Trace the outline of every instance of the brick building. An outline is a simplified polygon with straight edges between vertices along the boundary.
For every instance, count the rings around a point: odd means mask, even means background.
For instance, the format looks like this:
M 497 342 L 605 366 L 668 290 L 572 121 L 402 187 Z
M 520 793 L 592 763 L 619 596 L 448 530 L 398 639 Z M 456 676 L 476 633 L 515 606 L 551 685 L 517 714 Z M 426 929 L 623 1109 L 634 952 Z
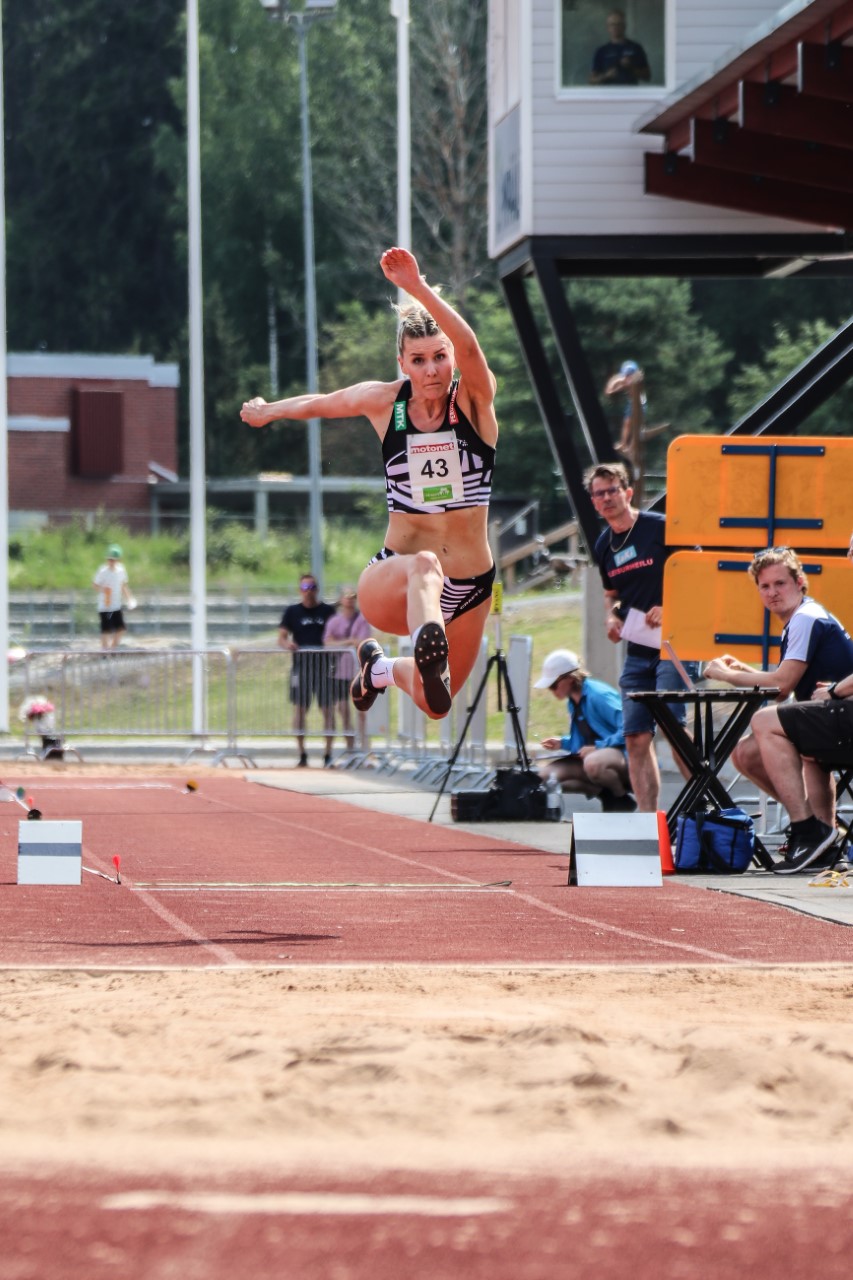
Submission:
M 157 364 L 150 356 L 8 354 L 9 497 L 10 526 L 14 528 L 101 509 L 134 529 L 148 529 L 152 485 L 177 481 L 177 398 L 179 375 L 177 364 Z

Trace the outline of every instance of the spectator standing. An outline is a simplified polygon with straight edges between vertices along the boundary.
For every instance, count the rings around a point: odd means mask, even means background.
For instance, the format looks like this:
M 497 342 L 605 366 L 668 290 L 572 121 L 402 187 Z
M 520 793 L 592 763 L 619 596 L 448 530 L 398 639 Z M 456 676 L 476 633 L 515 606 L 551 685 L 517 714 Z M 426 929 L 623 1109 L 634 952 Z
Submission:
M 569 732 L 565 735 L 543 739 L 541 744 L 546 750 L 566 752 L 566 756 L 540 765 L 542 779 L 554 776 L 564 792 L 583 793 L 588 797 L 599 796 L 604 812 L 632 812 L 638 807 L 629 790 L 629 778 L 624 737 L 621 699 L 618 691 L 605 683 L 591 678 L 581 665 L 577 655 L 568 650 L 555 650 L 545 657 L 541 675 L 533 687 L 549 690 L 555 698 L 566 699 L 569 716 Z
M 122 548 L 114 543 L 107 548 L 106 561 L 97 570 L 91 585 L 98 591 L 98 607 L 100 622 L 101 643 L 103 650 L 109 650 L 117 647 L 126 629 L 122 608 L 124 602 L 130 604 L 132 600 L 130 593 L 127 573 L 122 560 Z
M 334 607 L 318 600 L 318 586 L 313 574 L 307 573 L 300 577 L 300 601 L 285 608 L 280 622 L 278 646 L 292 654 L 289 697 L 294 710 L 294 727 L 299 755 L 297 767 L 307 767 L 308 761 L 305 745 L 305 725 L 306 711 L 315 698 L 322 712 L 326 738 L 324 765 L 330 764 L 334 722 L 333 714 L 334 694 L 327 658 L 321 652 L 326 623 L 334 614 Z
M 605 396 L 623 395 L 623 405 L 620 441 L 617 446 L 618 451 L 636 461 L 634 445 L 635 441 L 635 417 L 637 435 L 641 431 L 645 421 L 646 401 L 643 372 L 634 360 L 625 360 L 618 373 L 611 376 L 605 387 Z
M 629 615 L 659 635 L 654 644 L 650 635 L 645 643 L 627 638 L 627 653 L 618 684 L 622 697 L 623 721 L 631 785 L 641 812 L 654 812 L 659 808 L 660 772 L 654 749 L 655 721 L 646 706 L 627 697 L 632 691 L 683 690 L 685 685 L 672 662 L 661 658 L 659 632 L 662 616 L 664 566 L 670 552 L 665 543 L 665 516 L 639 510 L 630 505 L 633 494 L 626 467 L 620 463 L 602 463 L 587 471 L 584 480 L 597 512 L 607 523 L 592 552 L 600 573 L 608 607 L 606 634 L 613 643 L 619 643 Z M 673 753 L 676 764 L 686 779 L 691 774 L 679 754 Z M 686 708 L 673 704 L 672 713 L 683 722 Z M 691 678 L 698 674 L 697 665 L 691 663 L 684 666 Z
M 323 645 L 327 648 L 338 648 L 348 650 L 337 655 L 334 665 L 333 687 L 335 695 L 335 705 L 340 713 L 342 731 L 345 737 L 351 735 L 350 687 L 359 670 L 353 650 L 357 648 L 358 643 L 371 635 L 370 626 L 357 607 L 357 592 L 352 586 L 342 588 L 337 610 L 326 622 L 323 637 Z M 364 743 L 366 714 L 358 711 L 359 743 Z

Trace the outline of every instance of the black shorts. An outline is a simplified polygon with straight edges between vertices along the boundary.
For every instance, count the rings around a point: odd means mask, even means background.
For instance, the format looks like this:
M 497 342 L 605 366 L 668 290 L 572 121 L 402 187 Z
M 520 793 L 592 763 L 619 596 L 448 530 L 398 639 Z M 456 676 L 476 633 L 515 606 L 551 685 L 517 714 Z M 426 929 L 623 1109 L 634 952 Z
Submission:
M 778 707 L 779 721 L 786 735 L 802 755 L 831 757 L 835 754 L 845 754 L 853 752 L 853 699 L 813 702 L 787 703 Z
M 121 609 L 110 611 L 100 612 L 99 616 L 100 620 L 100 629 L 101 633 L 107 634 L 125 630 L 126 628 Z
M 492 589 L 496 574 L 495 565 L 485 573 L 467 578 L 456 578 L 444 577 L 440 601 L 443 620 L 446 626 L 466 612 L 491 599 Z M 384 546 L 371 560 L 369 564 L 377 563 L 389 559 L 398 553 Z
M 332 655 L 316 651 L 299 653 L 298 651 L 293 654 L 289 691 L 290 701 L 292 705 L 307 709 L 315 698 L 320 708 L 327 709 L 339 701 L 337 683 L 332 674 L 333 670 Z

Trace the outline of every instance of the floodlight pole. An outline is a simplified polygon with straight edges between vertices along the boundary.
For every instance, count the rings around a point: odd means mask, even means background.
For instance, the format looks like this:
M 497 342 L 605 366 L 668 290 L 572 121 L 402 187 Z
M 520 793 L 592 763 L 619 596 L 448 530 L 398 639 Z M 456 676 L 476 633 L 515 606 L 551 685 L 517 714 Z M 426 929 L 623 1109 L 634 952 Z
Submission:
M 191 644 L 194 651 L 192 713 L 194 735 L 199 736 L 205 732 L 206 717 L 203 658 L 199 656 L 207 647 L 206 588 L 206 541 L 205 512 L 206 500 L 203 369 L 203 322 L 201 232 L 200 98 L 199 85 L 199 27 L 198 0 L 187 0 L 187 171 L 188 193 L 189 323 L 190 558 L 191 600 Z
M 397 242 L 400 247 L 412 250 L 411 210 L 411 126 L 410 95 L 409 0 L 391 0 L 390 9 L 397 22 Z
M 331 16 L 338 0 L 307 0 L 305 9 L 298 12 L 291 11 L 286 0 L 260 0 L 268 12 L 284 23 L 292 24 L 296 30 L 300 81 L 300 113 L 302 158 L 306 352 L 306 387 L 308 394 L 316 394 L 319 389 L 317 319 L 312 166 L 310 139 L 307 35 L 311 25 L 319 19 Z M 307 422 L 308 444 L 308 468 L 310 484 L 309 511 L 311 554 L 311 570 L 322 593 L 324 564 L 323 543 L 322 473 L 320 420 L 315 418 Z
M 310 143 L 307 46 L 307 32 L 311 19 L 304 13 L 289 15 L 296 29 L 300 72 L 300 111 L 302 152 L 306 335 L 306 376 L 308 394 L 315 394 L 319 390 L 313 198 L 313 178 Z M 323 523 L 321 477 L 321 454 L 320 419 L 312 418 L 307 423 L 310 480 L 309 511 L 311 546 L 311 568 L 322 595 L 324 562 L 323 547 Z
M 6 312 L 6 246 L 5 223 L 5 167 L 3 97 L 2 18 L 2 3 L 0 3 L 0 732 L 9 732 L 9 686 L 7 653 L 9 637 L 8 562 L 8 427 Z

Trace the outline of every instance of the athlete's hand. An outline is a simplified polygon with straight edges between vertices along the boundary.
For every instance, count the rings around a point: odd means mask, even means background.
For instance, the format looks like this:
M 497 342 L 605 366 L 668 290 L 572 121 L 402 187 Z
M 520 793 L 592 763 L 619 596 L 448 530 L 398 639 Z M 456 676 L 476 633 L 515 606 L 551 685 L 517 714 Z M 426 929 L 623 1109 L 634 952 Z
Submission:
M 267 402 L 261 397 L 256 397 L 243 404 L 240 415 L 242 420 L 252 427 L 258 428 L 268 424 L 273 419 L 269 413 L 264 411 L 268 409 Z
M 381 268 L 387 279 L 399 288 L 408 292 L 422 280 L 416 259 L 413 254 L 404 248 L 392 247 L 384 252 L 380 261 Z

